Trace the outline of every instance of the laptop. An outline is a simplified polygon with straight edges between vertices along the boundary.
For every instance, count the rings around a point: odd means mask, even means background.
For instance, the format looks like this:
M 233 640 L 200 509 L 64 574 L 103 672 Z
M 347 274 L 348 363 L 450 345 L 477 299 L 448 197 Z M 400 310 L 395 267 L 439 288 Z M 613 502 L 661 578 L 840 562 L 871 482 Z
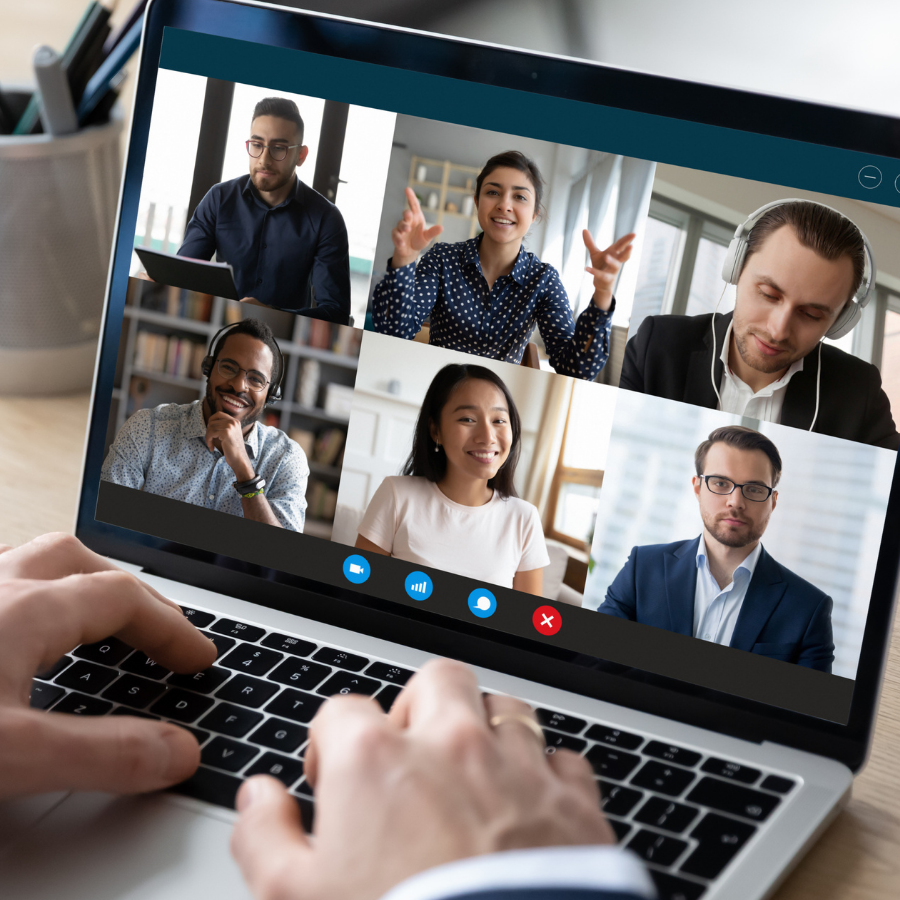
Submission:
M 140 799 L 78 794 L 34 798 L 6 810 L 4 893 L 19 898 L 249 897 L 228 852 L 235 790 L 249 773 L 270 772 L 287 783 L 312 828 L 316 801 L 302 774 L 308 723 L 327 695 L 361 691 L 388 708 L 413 672 L 434 656 L 452 656 L 474 666 L 484 690 L 518 695 L 536 708 L 551 753 L 566 747 L 590 760 L 618 840 L 645 860 L 662 898 L 759 898 L 771 893 L 839 811 L 868 755 L 891 624 L 900 549 L 893 400 L 900 397 L 894 324 L 900 312 L 896 122 L 887 117 L 667 79 L 584 62 L 263 5 L 215 0 L 152 0 L 148 7 L 92 403 L 76 532 L 84 542 L 173 599 L 220 647 L 216 666 L 197 677 L 173 675 L 114 639 L 78 649 L 35 679 L 32 702 L 53 714 L 150 715 L 190 727 L 203 747 L 199 773 L 174 791 Z M 247 149 L 253 122 L 290 101 L 304 119 L 306 155 L 291 190 L 341 218 L 346 234 L 352 328 L 277 308 L 292 286 L 278 277 L 265 309 L 137 278 L 136 246 L 176 253 L 207 195 L 223 191 L 289 229 L 292 200 L 254 179 Z M 245 441 L 255 457 L 270 443 L 294 460 L 289 485 L 260 487 L 278 524 L 244 515 L 253 497 L 232 498 L 232 478 L 201 496 L 191 480 L 180 494 L 149 464 L 130 482 L 115 461 L 136 423 L 183 421 L 188 446 L 214 378 L 252 376 L 217 352 L 247 318 L 264 324 L 277 343 L 260 420 Z M 515 450 L 518 465 L 481 506 L 453 501 L 437 486 L 466 440 L 428 429 L 428 396 L 458 366 L 479 366 L 454 385 L 485 385 L 504 415 L 490 418 L 477 467 Z M 751 232 L 774 215 L 823 215 L 847 241 L 834 252 L 791 244 L 785 278 L 759 273 L 749 296 L 741 279 L 770 260 L 779 224 L 758 247 Z M 415 265 L 437 281 L 442 266 L 472 293 L 429 297 L 411 269 L 398 281 L 391 230 L 413 205 L 442 234 Z M 633 253 L 616 274 L 615 302 L 599 303 L 583 229 L 601 249 L 633 233 Z M 514 266 L 488 286 L 478 254 L 530 215 Z M 742 335 L 776 373 L 737 412 Z M 570 314 L 536 309 L 534 332 L 501 315 L 509 297 L 528 305 L 540 280 L 545 304 L 561 283 Z M 802 330 L 780 336 L 748 314 L 750 300 L 805 316 Z M 852 295 L 823 343 L 784 367 L 775 365 L 817 333 L 836 296 Z M 457 302 L 476 302 L 478 340 L 461 341 Z M 512 171 L 512 214 L 481 202 L 493 184 L 500 204 Z M 791 281 L 797 271 L 818 273 L 814 293 Z M 445 468 L 415 459 L 416 436 Z M 487 161 L 510 150 L 518 156 L 482 176 Z M 735 563 L 724 583 L 714 575 L 721 559 Z M 396 528 L 384 539 L 387 501 Z M 544 184 L 540 217 L 531 197 Z

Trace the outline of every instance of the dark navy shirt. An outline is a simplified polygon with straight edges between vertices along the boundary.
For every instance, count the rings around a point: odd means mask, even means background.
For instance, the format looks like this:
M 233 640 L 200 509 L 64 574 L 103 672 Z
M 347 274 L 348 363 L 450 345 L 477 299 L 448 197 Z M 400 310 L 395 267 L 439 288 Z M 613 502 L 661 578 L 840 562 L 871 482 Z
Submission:
M 196 259 L 210 259 L 215 252 L 218 261 L 232 264 L 237 289 L 241 297 L 252 297 L 266 305 L 346 324 L 350 313 L 350 284 L 348 239 L 345 224 L 338 208 L 295 176 L 294 190 L 281 205 L 270 207 L 261 199 L 248 174 L 213 186 L 199 204 L 187 227 L 178 255 Z M 316 306 L 311 310 L 309 288 L 313 288 Z
M 413 339 L 430 312 L 430 344 L 518 364 L 537 324 L 553 368 L 560 373 L 593 381 L 608 359 L 613 304 L 607 312 L 590 303 L 575 323 L 567 294 L 554 267 L 521 248 L 511 273 L 496 280 L 490 290 L 483 275 L 478 252 L 481 235 L 461 243 L 437 243 L 417 261 L 399 269 L 390 268 L 373 295 L 373 321 L 376 332 Z

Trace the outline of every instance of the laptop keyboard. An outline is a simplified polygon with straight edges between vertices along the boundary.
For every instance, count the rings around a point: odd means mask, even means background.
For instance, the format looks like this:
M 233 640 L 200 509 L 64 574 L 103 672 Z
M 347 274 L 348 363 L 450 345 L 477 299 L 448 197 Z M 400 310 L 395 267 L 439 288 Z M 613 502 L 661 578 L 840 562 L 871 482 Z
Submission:
M 201 767 L 175 791 L 232 809 L 242 779 L 261 772 L 281 779 L 297 800 L 305 827 L 311 830 L 314 813 L 313 793 L 303 774 L 309 723 L 327 696 L 356 693 L 373 696 L 386 712 L 413 673 L 410 669 L 185 606 L 183 614 L 217 645 L 219 659 L 210 669 L 192 675 L 175 674 L 115 638 L 80 647 L 34 678 L 31 695 L 31 707 L 78 715 L 131 715 L 172 721 L 193 732 L 201 746 Z M 697 900 L 797 785 L 793 779 L 721 758 L 555 710 L 537 708 L 550 754 L 563 747 L 585 756 L 593 768 L 602 795 L 601 805 L 621 843 L 647 862 L 662 900 Z

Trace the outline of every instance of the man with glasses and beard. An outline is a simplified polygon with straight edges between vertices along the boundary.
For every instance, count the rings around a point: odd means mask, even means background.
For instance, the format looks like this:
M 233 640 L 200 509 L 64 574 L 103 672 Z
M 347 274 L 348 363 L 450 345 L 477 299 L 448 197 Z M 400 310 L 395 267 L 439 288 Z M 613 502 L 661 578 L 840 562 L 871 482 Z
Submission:
M 166 404 L 136 411 L 119 430 L 101 470 L 101 478 L 114 483 L 295 531 L 303 532 L 309 467 L 303 450 L 281 430 L 259 423 L 268 400 L 277 394 L 283 374 L 283 358 L 269 327 L 259 320 L 245 319 L 214 337 L 210 355 L 203 361 L 207 382 L 205 398 L 188 404 Z
M 830 673 L 834 657 L 831 616 L 832 600 L 823 592 L 773 559 L 759 543 L 776 506 L 782 463 L 777 448 L 766 436 L 746 427 L 731 426 L 715 429 L 695 452 L 696 475 L 692 480 L 703 525 L 700 537 L 664 545 L 634 547 L 627 562 L 610 585 L 599 612 Z
M 249 174 L 213 186 L 200 202 L 188 224 L 178 254 L 187 258 L 209 260 L 212 256 L 233 266 L 236 287 L 246 303 L 278 308 L 342 324 L 349 324 L 350 286 L 348 237 L 344 221 L 337 207 L 299 179 L 295 170 L 305 162 L 310 148 L 303 145 L 304 122 L 294 101 L 284 98 L 272 97 L 261 100 L 254 109 L 249 138 L 245 143 L 249 160 Z

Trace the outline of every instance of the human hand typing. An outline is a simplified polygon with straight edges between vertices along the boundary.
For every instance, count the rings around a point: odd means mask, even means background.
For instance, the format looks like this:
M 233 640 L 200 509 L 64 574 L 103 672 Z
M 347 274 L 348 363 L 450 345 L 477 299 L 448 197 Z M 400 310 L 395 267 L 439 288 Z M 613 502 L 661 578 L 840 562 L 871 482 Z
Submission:
M 0 798 L 64 789 L 99 790 L 129 793 L 159 789 L 186 779 L 199 765 L 200 751 L 192 734 L 174 725 L 131 717 L 89 718 L 29 709 L 29 696 L 33 677 L 80 644 L 95 642 L 113 635 L 177 672 L 196 672 L 211 665 L 216 656 L 215 646 L 184 618 L 178 606 L 147 585 L 91 551 L 72 536 L 45 535 L 17 548 L 0 545 Z
M 550 756 L 521 717 L 535 721 L 529 706 L 511 697 L 482 696 L 472 671 L 459 663 L 443 660 L 429 663 L 411 679 L 387 716 L 372 699 L 354 695 L 331 698 L 312 722 L 305 769 L 316 796 L 315 838 L 304 833 L 295 801 L 279 781 L 264 775 L 247 780 L 238 795 L 239 820 L 232 839 L 232 850 L 252 890 L 258 897 L 303 900 L 375 900 L 400 881 L 439 864 L 503 850 L 560 845 L 613 844 L 614 837 L 600 810 L 599 795 L 588 762 L 565 749 Z

